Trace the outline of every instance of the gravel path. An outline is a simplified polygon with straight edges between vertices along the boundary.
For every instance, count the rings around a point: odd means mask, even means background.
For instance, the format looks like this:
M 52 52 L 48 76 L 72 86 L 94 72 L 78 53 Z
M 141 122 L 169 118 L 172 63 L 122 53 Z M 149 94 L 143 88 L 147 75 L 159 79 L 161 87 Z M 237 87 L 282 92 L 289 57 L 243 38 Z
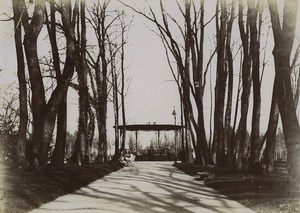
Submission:
M 81 212 L 83 213 L 96 212 L 102 213 L 107 212 L 111 213 L 116 212 L 125 213 L 134 212 L 138 213 L 163 212 L 178 212 L 182 213 L 189 212 L 197 212 L 201 213 L 210 212 L 226 212 L 231 213 L 236 212 L 249 213 L 253 211 L 236 202 L 229 199 L 212 189 L 205 186 L 202 182 L 193 180 L 193 177 L 186 175 L 176 168 L 172 166 L 172 162 L 137 162 L 131 167 L 126 167 L 121 169 L 78 190 L 71 194 L 60 197 L 54 201 L 43 205 L 39 208 L 30 212 L 35 213 L 64 212 Z

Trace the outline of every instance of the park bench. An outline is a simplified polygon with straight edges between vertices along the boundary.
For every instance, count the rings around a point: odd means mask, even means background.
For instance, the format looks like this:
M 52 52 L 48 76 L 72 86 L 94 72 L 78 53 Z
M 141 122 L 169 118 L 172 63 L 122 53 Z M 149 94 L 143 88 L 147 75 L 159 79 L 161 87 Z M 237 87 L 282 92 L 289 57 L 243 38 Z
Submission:
M 127 166 L 133 166 L 135 161 L 135 155 L 131 154 L 130 155 L 129 157 L 125 157 L 125 159 L 127 162 Z
M 213 175 L 212 174 L 212 173 L 205 171 L 200 171 L 202 172 L 197 172 L 197 175 L 199 175 L 199 179 L 198 177 L 197 180 L 203 181 L 207 178 Z
M 125 156 L 121 157 L 121 162 L 126 166 L 134 166 L 135 159 L 135 155 L 131 154 L 126 154 Z

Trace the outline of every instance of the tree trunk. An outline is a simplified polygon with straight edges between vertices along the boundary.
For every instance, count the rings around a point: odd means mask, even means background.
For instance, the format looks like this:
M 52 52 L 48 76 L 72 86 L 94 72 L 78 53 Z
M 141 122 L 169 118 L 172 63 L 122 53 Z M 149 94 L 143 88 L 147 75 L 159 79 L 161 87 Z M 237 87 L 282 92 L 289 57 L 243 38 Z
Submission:
M 278 93 L 278 104 L 280 113 L 282 120 L 283 130 L 287 151 L 287 162 L 288 172 L 295 181 L 299 182 L 300 180 L 300 130 L 299 124 L 297 119 L 296 110 L 294 103 L 292 91 L 290 71 L 290 58 L 295 36 L 295 31 L 297 19 L 298 0 L 293 0 L 285 1 L 282 27 L 280 23 L 277 2 L 274 0 L 269 0 L 269 8 L 270 12 L 274 38 L 274 48 L 273 52 L 275 64 L 276 77 L 278 81 L 277 87 Z
M 67 119 L 67 97 L 66 95 L 60 104 L 58 109 L 57 116 L 57 130 L 55 147 L 53 153 L 51 162 L 54 167 L 60 169 L 64 166 L 65 152 L 66 137 Z M 60 60 L 58 48 L 57 44 L 56 27 L 56 13 L 55 2 L 52 0 L 50 3 L 50 15 L 51 21 L 48 20 L 48 16 L 46 13 L 47 25 L 48 33 L 51 45 L 52 54 L 53 60 L 53 66 L 56 73 L 56 78 L 57 84 L 61 84 L 63 80 L 60 65 Z
M 91 154 L 92 149 L 93 145 L 93 142 L 95 130 L 95 116 L 93 111 L 90 105 L 90 102 L 88 105 L 88 106 L 89 123 L 88 124 L 88 146 L 86 144 L 86 149 L 88 148 L 89 150 L 89 154 Z
M 209 155 L 209 151 L 206 136 L 204 121 L 203 100 L 203 96 L 205 84 L 203 78 L 203 53 L 205 32 L 204 29 L 204 0 L 201 0 L 200 7 L 200 18 L 199 22 L 200 26 L 199 29 L 200 31 L 198 36 L 198 31 L 196 26 L 192 27 L 189 19 L 186 18 L 187 27 L 191 30 L 189 37 L 190 37 L 190 41 L 192 45 L 191 50 L 192 59 L 193 75 L 193 81 L 195 90 L 195 94 L 194 98 L 196 103 L 198 116 L 197 125 L 198 123 L 197 138 L 197 147 L 201 150 L 201 154 L 203 158 L 203 163 L 208 165 L 211 161 Z M 186 13 L 186 17 L 190 16 L 190 8 Z M 196 20 L 193 22 L 196 23 Z M 191 31 L 194 29 L 194 32 Z
M 250 48 L 252 63 L 252 70 L 253 92 L 253 106 L 252 121 L 251 144 L 251 149 L 249 162 L 249 166 L 250 172 L 256 172 L 253 171 L 255 164 L 259 163 L 260 139 L 260 111 L 261 105 L 260 82 L 260 36 L 258 30 L 261 26 L 257 26 L 257 22 L 262 23 L 257 21 L 258 15 L 258 11 L 261 3 L 256 3 L 259 4 L 255 6 L 255 0 L 249 0 L 248 3 L 249 16 L 250 36 Z
M 43 166 L 47 161 L 47 157 L 42 155 L 42 148 L 45 142 L 44 131 L 44 116 L 46 108 L 46 104 L 44 87 L 40 68 L 39 63 L 37 49 L 37 39 L 43 26 L 45 1 L 39 1 L 35 3 L 34 12 L 30 25 L 25 19 L 25 15 L 23 19 L 23 23 L 25 31 L 24 38 L 24 45 L 31 86 L 32 94 L 32 105 L 33 127 L 33 135 L 31 144 L 32 152 L 33 156 L 30 157 L 32 163 L 34 163 L 36 167 Z M 23 0 L 23 8 L 25 8 L 25 4 Z
M 57 128 L 55 148 L 53 152 L 52 159 L 51 163 L 55 168 L 60 169 L 63 167 L 65 158 L 65 151 L 66 139 L 67 119 L 67 96 L 66 96 L 61 103 L 58 110 L 57 121 Z
M 32 163 L 41 168 L 45 166 L 48 160 L 48 156 L 49 146 L 52 138 L 55 122 L 56 114 L 61 102 L 65 96 L 74 71 L 73 66 L 77 63 L 75 51 L 75 43 L 74 22 L 70 19 L 72 17 L 76 18 L 78 13 L 77 0 L 74 9 L 73 16 L 70 15 L 71 1 L 63 1 L 61 5 L 63 9 L 61 9 L 63 28 L 66 38 L 67 45 L 66 52 L 66 60 L 62 80 L 58 83 L 46 106 L 45 94 L 41 71 L 38 58 L 37 49 L 37 39 L 44 23 L 45 1 L 36 1 L 34 5 L 34 10 L 32 18 L 29 18 L 27 9 L 26 8 L 24 0 L 20 0 L 20 6 L 23 10 L 22 22 L 25 30 L 24 41 L 25 52 L 27 60 L 32 93 L 32 103 L 33 125 L 33 134 L 32 143 L 30 147 L 32 151 L 31 162 Z
M 186 106 L 187 114 L 187 119 L 190 119 L 193 125 L 194 129 L 196 133 L 195 141 L 194 146 L 196 158 L 196 162 L 199 164 L 206 163 L 206 159 L 202 159 L 203 155 L 203 150 L 201 150 L 201 146 L 203 142 L 203 138 L 201 134 L 201 131 L 199 127 L 199 122 L 196 122 L 193 113 L 190 96 L 190 57 L 192 53 L 192 65 L 194 66 L 193 73 L 198 72 L 195 67 L 195 56 L 194 49 L 193 45 L 194 45 L 192 30 L 191 23 L 191 16 L 190 12 L 191 4 L 191 0 L 185 2 L 185 16 L 186 30 L 186 34 L 184 39 L 185 45 L 185 50 L 184 48 L 185 54 L 184 65 L 180 70 L 182 74 L 181 76 L 183 81 L 183 92 L 184 102 Z M 196 83 L 196 89 L 199 93 L 200 86 L 197 78 Z M 201 111 L 198 110 L 199 114 L 197 115 L 199 116 L 198 121 L 202 122 L 201 121 Z M 197 103 L 201 102 L 201 97 L 199 96 Z M 192 132 L 194 130 L 190 129 L 192 136 L 194 136 Z
M 77 51 L 78 56 L 79 60 L 80 58 L 79 65 L 76 69 L 78 74 L 78 84 L 79 106 L 79 114 L 78 129 L 76 143 L 76 152 L 74 152 L 72 158 L 75 163 L 79 165 L 85 163 L 89 163 L 90 151 L 89 147 L 88 134 L 88 89 L 87 82 L 88 66 L 86 60 L 86 36 L 85 13 L 85 2 L 86 1 L 82 0 L 80 6 L 81 10 L 80 19 L 80 23 L 78 16 L 77 25 L 77 30 L 80 35 L 80 40 L 77 41 L 77 46 L 80 47 Z M 81 28 L 81 33 L 79 32 Z
M 25 73 L 25 68 L 23 51 L 22 42 L 22 36 L 21 23 L 19 22 L 21 15 L 20 7 L 19 9 L 20 4 L 18 0 L 13 0 L 14 23 L 15 33 L 14 35 L 16 51 L 17 59 L 17 71 L 19 86 L 19 102 L 20 116 L 20 120 L 18 130 L 17 145 L 17 149 L 18 163 L 26 167 L 27 162 L 26 155 L 26 136 L 28 119 L 27 98 L 27 89 Z
M 113 99 L 114 117 L 115 127 L 114 132 L 115 130 L 115 151 L 114 158 L 112 159 L 116 160 L 119 159 L 120 155 L 120 150 L 119 131 L 119 107 L 118 90 L 118 86 L 116 70 L 115 63 L 115 54 L 114 56 L 111 49 L 111 73 L 112 81 Z
M 124 63 L 125 52 L 124 50 L 125 40 L 124 36 L 125 30 L 122 22 L 122 39 L 121 56 L 121 101 L 122 119 L 123 128 L 122 130 L 121 151 L 120 149 L 121 153 L 125 148 L 126 136 L 126 119 L 125 102 L 125 75 L 124 70 L 125 72 Z M 137 149 L 136 151 L 136 156 L 137 154 Z
M 263 160 L 266 164 L 266 172 L 270 173 L 273 172 L 275 150 L 276 140 L 276 135 L 278 123 L 279 115 L 278 100 L 277 89 L 276 87 L 277 83 L 275 78 L 274 82 L 272 100 L 270 112 L 268 127 L 266 134 L 266 147 L 265 147 Z
M 225 155 L 224 132 L 224 125 L 223 121 L 224 113 L 224 108 L 226 85 L 226 81 L 227 75 L 225 67 L 225 49 L 226 27 L 227 11 L 225 1 L 220 1 L 220 3 L 217 3 L 216 14 L 217 38 L 217 73 L 215 91 L 215 103 L 214 126 L 215 124 L 214 131 L 214 147 L 217 148 L 213 151 L 216 153 L 216 164 L 219 166 L 225 166 L 226 160 Z M 219 17 L 219 10 L 220 8 L 221 13 Z M 220 18 L 221 23 L 219 25 L 219 18 Z
M 226 57 L 228 65 L 228 85 L 227 100 L 225 116 L 224 140 L 224 143 L 227 149 L 227 166 L 231 168 L 232 162 L 232 160 L 230 156 L 231 146 L 232 146 L 231 135 L 234 130 L 232 132 L 231 125 L 232 104 L 233 84 L 233 58 L 231 48 L 231 39 L 232 27 L 234 19 L 235 13 L 235 3 L 236 2 L 232 1 L 230 19 L 227 25 L 227 29 L 226 46 Z
M 248 20 L 249 16 L 247 16 L 246 25 L 244 27 L 243 20 L 243 1 L 241 0 L 239 2 L 239 8 L 238 21 L 240 34 L 242 42 L 243 51 L 242 74 L 242 86 L 243 88 L 241 98 L 241 112 L 239 124 L 238 126 L 236 140 L 239 147 L 238 151 L 237 166 L 238 169 L 242 169 L 245 156 L 245 144 L 247 132 L 247 117 L 249 105 L 249 97 L 251 84 L 250 73 L 251 63 L 250 59 L 251 59 L 249 52 L 249 45 L 248 41 L 249 37 Z
M 188 150 L 186 146 L 185 145 L 185 134 L 183 126 L 184 126 L 184 121 L 183 110 L 183 106 L 181 94 L 181 91 L 179 91 L 180 95 L 180 109 L 181 115 L 180 113 L 181 123 L 182 128 L 181 131 L 181 135 L 182 151 L 182 163 L 186 163 L 188 154 L 187 155 L 187 150 Z M 180 88 L 177 89 L 181 90 Z M 180 86 L 179 84 L 178 86 Z
M 228 165 L 230 169 L 234 169 L 236 165 L 236 147 L 237 149 L 236 142 L 236 130 L 235 132 L 237 121 L 237 116 L 238 112 L 240 95 L 241 91 L 241 80 L 242 76 L 240 71 L 239 73 L 238 90 L 237 92 L 235 109 L 234 113 L 234 117 L 232 129 L 229 139 L 229 141 L 231 141 L 229 148 L 228 146 L 229 152 L 228 150 L 229 155 L 228 160 Z M 241 59 L 240 62 L 240 69 L 242 66 L 242 61 Z M 242 55 L 243 55 L 241 51 L 241 58 L 242 60 Z

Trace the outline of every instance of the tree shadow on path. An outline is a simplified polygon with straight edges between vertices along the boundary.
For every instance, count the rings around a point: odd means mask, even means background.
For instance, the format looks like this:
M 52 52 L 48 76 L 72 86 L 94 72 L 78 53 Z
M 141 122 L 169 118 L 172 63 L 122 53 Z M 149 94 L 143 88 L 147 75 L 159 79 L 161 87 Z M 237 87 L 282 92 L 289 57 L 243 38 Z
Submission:
M 61 197 L 54 201 L 44 205 L 32 212 L 35 212 L 122 212 L 178 212 L 254 212 L 236 202 L 228 199 L 224 196 L 196 181 L 191 177 L 172 167 L 172 163 L 137 162 L 134 167 L 126 167 L 103 178 L 94 182 L 70 195 Z

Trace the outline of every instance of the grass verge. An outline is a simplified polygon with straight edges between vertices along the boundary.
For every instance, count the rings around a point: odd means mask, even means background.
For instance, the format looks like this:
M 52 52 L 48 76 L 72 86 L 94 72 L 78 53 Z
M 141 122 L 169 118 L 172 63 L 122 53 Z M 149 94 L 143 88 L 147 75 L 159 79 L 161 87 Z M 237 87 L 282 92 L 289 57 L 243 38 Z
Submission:
M 221 174 L 213 174 L 203 180 L 200 180 L 198 173 L 201 172 L 207 171 L 206 167 L 190 164 L 177 164 L 176 167 L 189 175 L 194 176 L 196 180 L 202 181 L 208 186 L 216 190 L 230 198 L 248 207 L 258 213 L 296 213 L 300 212 L 300 188 L 291 182 L 287 175 L 274 174 L 252 175 L 238 173 L 230 174 L 224 172 Z
M 78 166 L 66 164 L 63 169 L 57 170 L 49 169 L 43 172 L 40 172 L 32 170 L 28 170 L 20 171 L 9 166 L 1 165 L 0 170 L 0 212 L 12 213 L 27 212 L 43 204 L 53 200 L 60 196 L 70 193 L 77 189 L 105 176 L 121 168 L 123 165 L 109 161 L 108 163 L 98 163 L 82 166 Z

